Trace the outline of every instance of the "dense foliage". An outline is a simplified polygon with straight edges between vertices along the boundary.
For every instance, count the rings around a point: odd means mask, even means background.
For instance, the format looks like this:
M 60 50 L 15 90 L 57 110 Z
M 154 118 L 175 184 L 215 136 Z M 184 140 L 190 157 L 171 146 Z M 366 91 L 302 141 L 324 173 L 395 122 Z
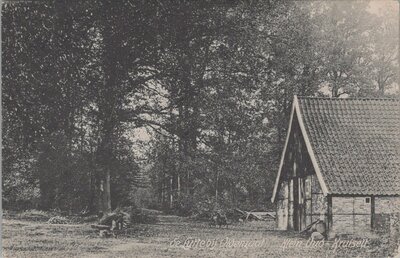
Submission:
M 219 206 L 249 209 L 268 207 L 286 130 L 293 95 L 345 97 L 398 97 L 398 91 L 398 26 L 398 14 L 389 11 L 381 15 L 370 12 L 368 2 L 348 1 L 335 2 L 239 1 L 123 1 L 100 0 L 73 2 L 63 1 L 5 3 L 2 10 L 3 152 L 3 203 L 6 208 L 26 208 L 59 209 L 71 212 L 84 210 L 107 211 L 114 207 L 137 204 L 173 210 L 185 215 Z

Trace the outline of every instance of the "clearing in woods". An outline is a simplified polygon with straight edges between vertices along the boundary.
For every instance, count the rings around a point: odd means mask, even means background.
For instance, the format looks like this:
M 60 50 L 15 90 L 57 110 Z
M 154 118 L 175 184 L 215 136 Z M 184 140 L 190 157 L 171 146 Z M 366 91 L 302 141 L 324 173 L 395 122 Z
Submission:
M 27 257 L 31 258 L 40 257 L 158 257 L 349 257 L 382 257 L 387 254 L 381 252 L 378 247 L 374 247 L 373 243 L 369 242 L 366 247 L 333 249 L 333 242 L 320 243 L 312 245 L 307 238 L 296 233 L 277 231 L 273 230 L 274 221 L 266 222 L 262 221 L 241 223 L 222 228 L 209 227 L 207 222 L 195 222 L 185 218 L 175 216 L 159 215 L 159 223 L 152 225 L 135 225 L 127 231 L 125 235 L 120 235 L 115 238 L 100 238 L 97 231 L 93 230 L 89 224 L 57 225 L 23 220 L 9 219 L 3 219 L 2 229 L 3 233 L 3 257 Z

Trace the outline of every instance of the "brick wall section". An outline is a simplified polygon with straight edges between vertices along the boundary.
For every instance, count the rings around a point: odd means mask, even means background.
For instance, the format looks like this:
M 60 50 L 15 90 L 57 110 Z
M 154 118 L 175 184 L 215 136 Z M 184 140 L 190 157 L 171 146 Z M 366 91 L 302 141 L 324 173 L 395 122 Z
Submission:
M 332 197 L 332 231 L 340 234 L 344 234 L 348 233 L 351 234 L 359 232 L 366 232 L 371 230 L 371 198 L 368 204 L 366 200 L 367 196 L 363 197 Z
M 367 196 L 365 197 L 355 197 L 353 198 L 354 202 L 354 213 L 359 214 L 357 213 L 366 214 L 371 214 L 371 198 Z M 367 202 L 367 198 L 369 199 L 369 203 Z
M 330 230 L 333 232 L 340 234 L 349 234 L 354 233 L 353 216 L 354 215 L 334 215 L 333 213 L 332 218 L 332 226 Z
M 393 213 L 400 212 L 400 197 L 375 197 L 375 213 L 378 214 L 389 214 Z
M 400 212 L 400 197 L 375 197 L 375 212 L 373 224 L 374 224 L 374 230 L 380 232 L 385 232 L 385 233 L 389 232 L 391 223 L 391 214 L 395 214 Z
M 353 214 L 353 197 L 332 197 L 332 213 L 335 214 Z
M 370 196 L 366 196 L 362 197 L 332 197 L 332 221 L 333 223 L 332 230 L 337 233 L 347 233 L 351 234 L 371 231 L 371 211 L 372 199 L 368 204 L 366 200 Z M 374 222 L 373 220 L 374 230 L 388 232 L 390 225 L 390 215 L 400 211 L 400 197 L 374 197 L 375 207 Z

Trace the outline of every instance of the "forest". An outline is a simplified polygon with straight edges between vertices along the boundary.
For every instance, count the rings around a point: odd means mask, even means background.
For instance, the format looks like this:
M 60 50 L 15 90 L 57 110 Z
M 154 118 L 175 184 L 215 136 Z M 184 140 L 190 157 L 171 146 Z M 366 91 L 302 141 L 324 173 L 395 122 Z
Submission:
M 117 207 L 136 206 L 162 210 L 181 215 L 198 214 L 213 207 L 236 207 L 246 210 L 263 210 L 272 208 L 270 200 L 280 157 L 284 143 L 293 95 L 337 97 L 399 98 L 399 26 L 398 9 L 373 10 L 369 1 L 337 1 L 219 0 L 189 1 L 126 0 L 115 2 L 111 0 L 60 1 L 8 1 L 2 5 L 2 199 L 4 209 L 16 210 L 33 209 L 62 211 L 71 214 L 82 212 L 109 212 Z

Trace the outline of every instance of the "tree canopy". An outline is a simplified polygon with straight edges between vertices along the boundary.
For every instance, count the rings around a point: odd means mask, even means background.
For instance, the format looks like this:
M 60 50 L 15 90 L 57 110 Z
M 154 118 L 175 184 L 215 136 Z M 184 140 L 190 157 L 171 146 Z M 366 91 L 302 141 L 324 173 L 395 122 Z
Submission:
M 75 2 L 63 1 L 10 2 L 3 4 L 2 14 L 3 148 L 3 202 L 6 208 L 38 207 L 44 209 L 59 209 L 72 212 L 88 209 L 93 212 L 108 211 L 117 206 L 132 205 L 137 201 L 132 195 L 139 188 L 147 188 L 152 198 L 151 205 L 188 214 L 213 204 L 254 208 L 268 207 L 285 135 L 293 95 L 343 97 L 399 97 L 398 36 L 398 12 L 390 11 L 380 14 L 369 11 L 369 2 L 361 1 L 191 1 L 126 1 L 96 0 Z M 139 145 L 145 131 L 147 146 Z

